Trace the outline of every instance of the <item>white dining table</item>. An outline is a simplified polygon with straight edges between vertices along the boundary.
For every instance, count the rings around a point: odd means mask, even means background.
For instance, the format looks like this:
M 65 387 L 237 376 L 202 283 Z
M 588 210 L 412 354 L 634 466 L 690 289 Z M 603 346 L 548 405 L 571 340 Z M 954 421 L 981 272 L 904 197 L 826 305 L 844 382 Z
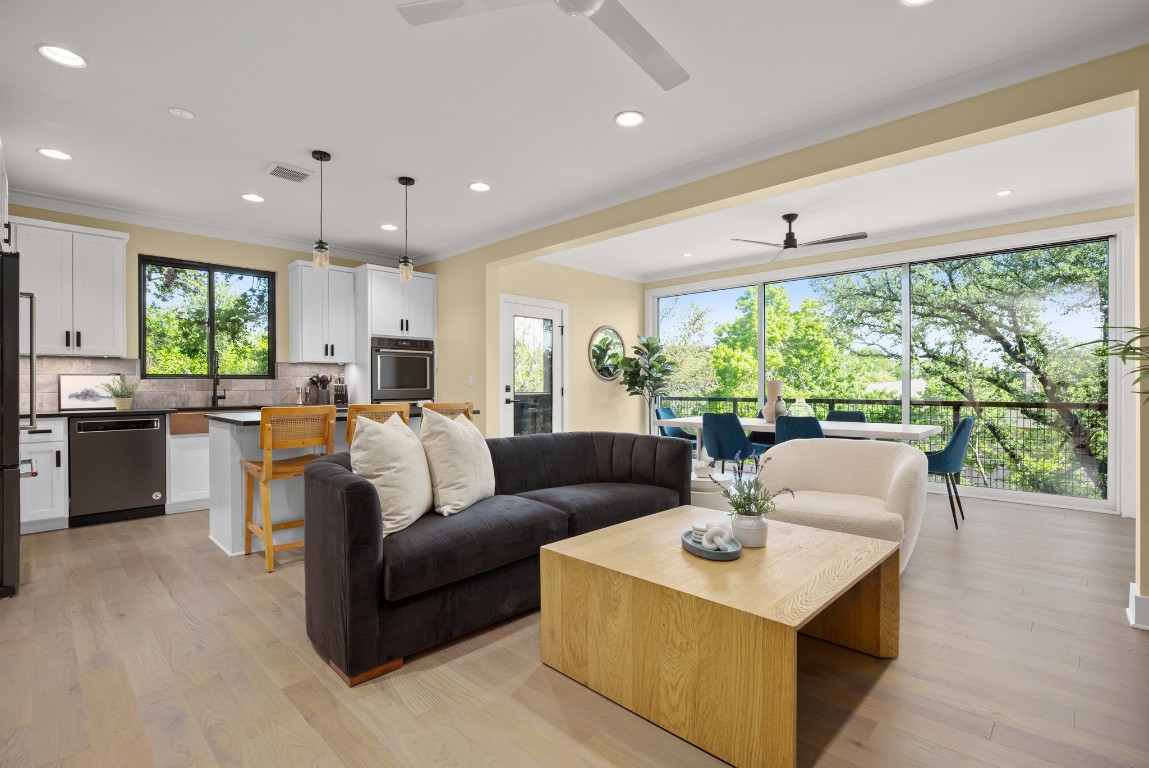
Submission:
M 918 441 L 940 433 L 943 427 L 936 425 L 912 424 L 900 424 L 864 422 L 818 421 L 825 437 L 843 437 Z M 702 451 L 702 416 L 689 416 L 654 420 L 654 426 L 673 426 L 697 431 L 700 455 Z M 761 418 L 740 418 L 742 426 L 746 431 L 771 433 L 775 431 L 775 423 Z

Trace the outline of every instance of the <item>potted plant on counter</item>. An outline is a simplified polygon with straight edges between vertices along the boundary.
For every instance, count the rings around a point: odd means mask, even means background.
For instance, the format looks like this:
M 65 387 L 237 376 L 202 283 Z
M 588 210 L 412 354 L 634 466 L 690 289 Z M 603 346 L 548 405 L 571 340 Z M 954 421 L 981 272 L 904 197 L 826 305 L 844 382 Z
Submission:
M 731 524 L 734 536 L 744 547 L 765 547 L 768 529 L 767 516 L 777 510 L 775 497 L 782 493 L 795 494 L 788 486 L 775 492 L 763 487 L 759 472 L 745 478 L 740 456 L 736 453 L 733 479 L 722 475 L 710 478 L 722 488 L 722 493 L 730 505 Z M 761 461 L 768 461 L 770 457 L 766 457 Z
M 102 389 L 110 395 L 115 400 L 115 408 L 118 410 L 128 410 L 131 408 L 134 395 L 139 386 L 139 382 L 128 382 L 122 374 L 116 374 L 112 381 L 100 385 Z

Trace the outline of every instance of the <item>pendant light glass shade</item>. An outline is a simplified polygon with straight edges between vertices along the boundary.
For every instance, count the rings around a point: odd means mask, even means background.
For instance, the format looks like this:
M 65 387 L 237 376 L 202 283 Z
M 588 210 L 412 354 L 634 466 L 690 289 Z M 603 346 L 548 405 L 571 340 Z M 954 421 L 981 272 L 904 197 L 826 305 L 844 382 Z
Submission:
M 410 177 L 403 176 L 398 178 L 398 182 L 404 186 L 404 253 L 398 263 L 400 282 L 407 282 L 411 280 L 413 275 L 414 263 L 408 253 L 408 191 L 410 186 L 414 185 L 415 181 Z
M 323 239 L 323 165 L 332 158 L 329 152 L 320 150 L 312 151 L 312 158 L 320 162 L 320 202 L 319 237 L 314 244 L 312 253 L 314 268 L 325 269 L 330 265 L 330 254 L 328 245 Z

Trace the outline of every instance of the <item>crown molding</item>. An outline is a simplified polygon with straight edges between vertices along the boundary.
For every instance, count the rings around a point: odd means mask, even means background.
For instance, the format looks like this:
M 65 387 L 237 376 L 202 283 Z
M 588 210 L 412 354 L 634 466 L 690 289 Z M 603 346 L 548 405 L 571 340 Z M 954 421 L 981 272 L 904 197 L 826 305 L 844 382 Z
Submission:
M 310 254 L 312 249 L 312 243 L 268 234 L 206 224 L 195 221 L 165 216 L 39 193 L 30 190 L 12 189 L 9 196 L 10 204 L 82 216 L 188 234 L 287 250 Z M 397 266 L 397 260 L 385 255 L 354 249 L 333 246 L 331 250 L 333 257 L 357 260 L 387 266 Z
M 1149 12 L 1013 56 L 856 109 L 843 112 L 785 132 L 654 175 L 590 198 L 458 242 L 435 254 L 415 260 L 420 265 L 454 256 L 522 234 L 556 224 L 669 189 L 858 132 L 1147 44 L 1149 40 Z

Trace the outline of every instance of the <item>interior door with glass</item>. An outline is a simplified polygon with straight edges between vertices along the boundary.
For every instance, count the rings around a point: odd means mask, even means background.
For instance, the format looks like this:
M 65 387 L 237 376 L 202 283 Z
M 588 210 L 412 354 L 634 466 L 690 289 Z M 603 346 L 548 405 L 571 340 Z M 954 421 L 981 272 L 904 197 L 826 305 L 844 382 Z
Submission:
M 545 301 L 537 305 L 504 299 L 502 306 L 500 395 L 501 399 L 500 434 L 504 436 L 548 433 L 564 430 L 564 358 L 565 308 Z

